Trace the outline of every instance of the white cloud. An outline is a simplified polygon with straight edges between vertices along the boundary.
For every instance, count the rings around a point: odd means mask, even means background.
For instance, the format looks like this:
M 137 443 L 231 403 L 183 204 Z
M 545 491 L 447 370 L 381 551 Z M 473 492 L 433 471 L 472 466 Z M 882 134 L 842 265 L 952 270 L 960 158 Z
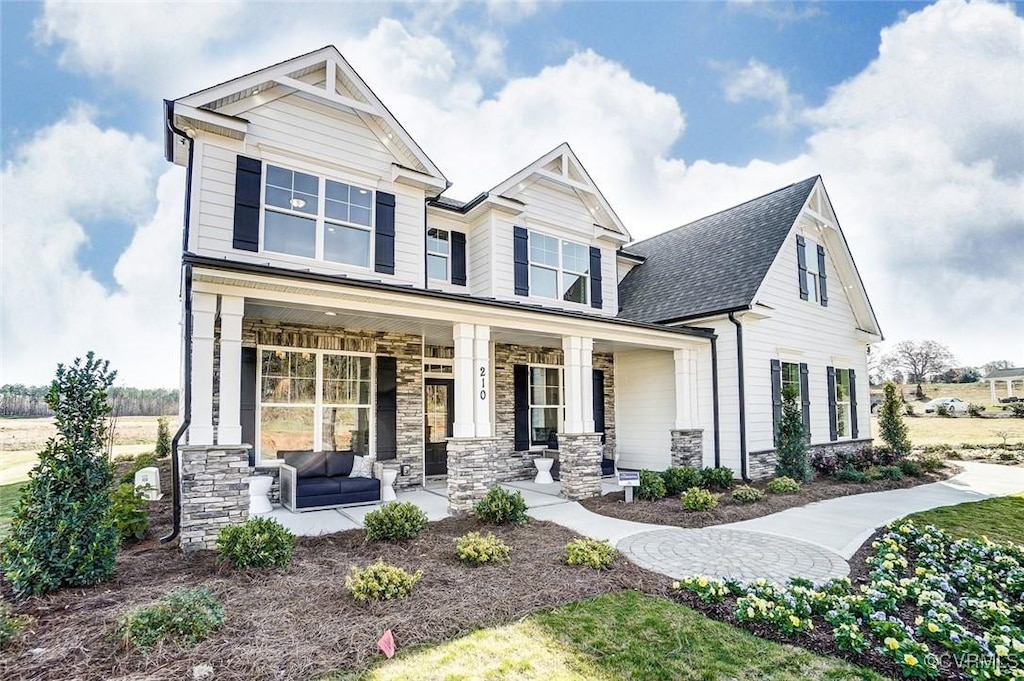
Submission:
M 727 73 L 723 83 L 723 88 L 726 99 L 731 102 L 741 102 L 749 100 L 765 101 L 775 107 L 771 115 L 761 122 L 773 128 L 788 128 L 794 125 L 804 105 L 801 97 L 791 92 L 788 80 L 781 71 L 774 69 L 755 59 L 751 59 L 745 67 L 730 69 Z

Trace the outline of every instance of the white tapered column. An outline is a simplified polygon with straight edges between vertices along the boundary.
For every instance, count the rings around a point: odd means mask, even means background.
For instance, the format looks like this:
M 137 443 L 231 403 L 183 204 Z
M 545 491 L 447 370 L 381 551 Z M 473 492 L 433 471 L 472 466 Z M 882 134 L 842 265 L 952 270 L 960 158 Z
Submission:
M 595 433 L 595 428 L 593 403 L 594 405 L 593 384 L 593 339 L 585 337 L 581 339 L 580 363 L 581 397 L 583 433 Z
M 673 352 L 675 376 L 675 430 L 685 430 L 695 428 L 698 421 L 697 408 L 697 390 L 696 371 L 697 359 L 695 350 L 685 349 L 678 349 Z
M 582 338 L 577 336 L 563 337 L 564 373 L 563 379 L 564 385 L 564 400 L 565 414 L 561 432 L 568 434 L 578 434 L 584 432 L 582 404 L 583 395 L 582 390 Z
M 214 431 L 212 423 L 213 409 L 213 381 L 214 329 L 217 301 L 217 296 L 213 294 L 194 292 L 192 296 L 192 342 L 191 365 L 191 408 L 188 441 L 190 445 L 210 445 L 214 443 Z
M 241 444 L 242 435 L 240 422 L 241 348 L 242 319 L 244 311 L 244 298 L 233 296 L 222 296 L 220 303 L 220 319 L 219 392 L 217 444 Z
M 457 438 L 473 438 L 476 433 L 474 422 L 474 379 L 473 375 L 475 330 L 473 324 L 463 323 L 453 324 L 455 410 L 453 428 L 453 436 Z
M 490 356 L 490 327 L 483 325 L 474 325 L 473 352 L 473 413 L 475 437 L 491 437 L 490 403 L 491 383 Z M 456 382 L 456 391 L 458 386 Z

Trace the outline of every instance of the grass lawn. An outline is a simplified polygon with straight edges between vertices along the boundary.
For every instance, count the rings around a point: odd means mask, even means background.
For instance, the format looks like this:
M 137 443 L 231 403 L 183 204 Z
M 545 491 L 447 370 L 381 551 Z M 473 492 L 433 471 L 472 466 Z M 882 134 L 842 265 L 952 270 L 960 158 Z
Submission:
M 620 592 L 570 604 L 533 615 L 514 624 L 481 630 L 434 647 L 405 650 L 392 660 L 381 662 L 364 674 L 354 677 L 327 677 L 336 679 L 355 678 L 370 681 L 437 679 L 507 679 L 556 681 L 673 679 L 682 681 L 712 679 L 800 681 L 811 680 L 883 679 L 879 675 L 832 658 L 823 657 L 795 647 L 776 644 L 708 618 L 672 601 L 635 592 Z
M 905 418 L 911 441 L 916 446 L 949 444 L 954 447 L 961 444 L 988 445 L 1000 445 L 1004 438 L 999 433 L 1007 434 L 1007 444 L 1024 442 L 1024 419 L 1014 418 L 974 418 L 964 417 L 948 418 L 927 416 L 918 418 Z M 872 432 L 875 436 L 876 443 L 880 443 L 877 417 L 872 417 Z
M 1014 495 L 938 508 L 912 515 L 907 517 L 919 526 L 930 524 L 959 537 L 974 538 L 988 537 L 991 541 L 1002 542 L 1009 541 L 1024 545 L 1024 495 Z
M 19 482 L 0 486 L 0 541 L 7 535 L 10 522 L 13 515 L 15 505 L 20 497 L 20 491 L 26 482 Z

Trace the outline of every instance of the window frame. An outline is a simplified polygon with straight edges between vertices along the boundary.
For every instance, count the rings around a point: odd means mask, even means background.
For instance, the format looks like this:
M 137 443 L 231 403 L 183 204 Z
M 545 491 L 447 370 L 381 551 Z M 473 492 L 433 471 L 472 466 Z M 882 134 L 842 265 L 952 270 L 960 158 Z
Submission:
M 428 281 L 432 281 L 444 283 L 451 283 L 451 255 L 452 247 L 451 230 L 439 227 L 428 227 L 425 241 L 426 245 L 426 271 Z M 430 240 L 437 237 L 430 237 L 430 231 L 444 232 L 445 236 L 445 241 L 447 245 L 447 252 L 443 253 L 435 250 L 431 250 Z M 443 258 L 445 263 L 445 277 L 441 279 L 431 276 L 429 264 L 431 257 Z
M 368 457 L 372 460 L 376 460 L 376 355 L 372 353 L 315 349 L 273 345 L 257 345 L 256 405 L 255 426 L 255 460 L 258 467 L 272 467 L 281 465 L 284 460 L 277 458 L 264 458 L 262 452 L 262 413 L 264 407 L 285 408 L 312 408 L 314 415 L 312 441 L 312 451 L 323 451 L 323 411 L 324 407 L 339 406 L 334 403 L 326 404 L 323 399 L 324 373 L 323 357 L 327 355 L 370 358 L 369 374 L 370 382 L 369 403 L 365 404 L 339 405 L 346 408 L 361 409 L 368 409 L 369 443 Z M 287 403 L 263 402 L 263 355 L 265 351 L 273 352 L 308 353 L 313 355 L 316 363 L 315 379 L 315 395 L 313 403 Z
M 818 244 L 804 235 L 804 243 L 801 247 L 804 251 L 805 272 L 807 283 L 808 296 L 807 300 L 812 303 L 820 305 L 820 291 L 819 268 L 817 248 Z
M 375 261 L 376 190 L 351 178 L 327 174 L 287 162 L 281 162 L 270 159 L 264 159 L 260 190 L 259 251 L 279 259 L 290 260 L 303 265 L 312 261 L 320 263 L 372 272 Z M 317 180 L 317 203 L 316 212 L 312 214 L 268 204 L 266 197 L 270 167 L 290 172 L 314 176 Z M 314 246 L 314 256 L 309 257 L 266 248 L 266 219 L 267 211 L 279 214 L 311 220 L 315 223 Z M 359 190 L 364 190 L 370 194 L 369 225 L 362 224 L 326 217 L 326 190 L 328 181 L 346 185 Z M 344 228 L 360 230 L 368 234 L 367 260 L 365 265 L 342 262 L 324 258 L 327 226 L 339 226 Z
M 529 276 L 528 280 L 530 296 L 574 305 L 589 306 L 591 299 L 590 285 L 592 274 L 590 270 L 590 248 L 587 244 L 556 236 L 534 228 L 528 228 L 527 261 Z M 535 235 L 551 239 L 557 242 L 558 266 L 534 261 L 533 256 L 532 240 Z M 556 291 L 554 297 L 536 293 L 534 278 L 534 267 L 547 270 L 555 273 L 555 281 Z M 566 244 L 584 249 L 585 254 L 586 272 L 579 272 L 566 268 L 564 251 Z M 566 299 L 565 294 L 561 292 L 564 287 L 564 278 L 568 276 L 583 278 L 583 302 Z
M 564 369 L 563 365 L 541 364 L 527 364 L 528 371 L 527 392 L 528 390 L 527 406 L 530 434 L 530 447 L 542 445 L 546 447 L 548 442 L 541 442 L 534 440 L 533 413 L 535 409 L 556 409 L 556 433 L 560 432 L 564 426 L 565 398 L 564 379 Z M 540 405 L 534 404 L 533 397 L 533 369 L 554 370 L 558 371 L 558 403 L 554 405 Z
M 780 399 L 784 400 L 787 385 L 795 385 L 797 392 L 797 405 L 801 405 L 804 397 L 801 390 L 800 367 L 800 362 L 792 362 L 784 360 L 780 360 Z M 786 366 L 794 367 L 795 373 L 795 381 L 787 381 L 786 374 Z
M 852 401 L 849 392 L 850 383 L 849 378 L 850 368 L 845 368 L 833 367 L 834 384 L 835 422 L 836 441 L 847 439 L 852 439 L 851 417 Z M 840 380 L 840 374 L 845 374 L 846 378 L 846 388 L 847 394 L 845 400 L 840 399 L 840 388 L 842 384 Z M 841 413 L 845 407 L 845 419 L 842 418 Z M 845 430 L 839 426 L 845 426 Z

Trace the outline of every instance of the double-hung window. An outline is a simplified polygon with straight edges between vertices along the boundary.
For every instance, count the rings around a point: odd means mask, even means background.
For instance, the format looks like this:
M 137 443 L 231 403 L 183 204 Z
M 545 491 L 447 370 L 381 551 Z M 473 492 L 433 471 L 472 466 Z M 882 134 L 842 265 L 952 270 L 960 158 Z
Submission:
M 563 411 L 561 382 L 562 370 L 557 367 L 530 366 L 529 371 L 529 403 L 531 444 L 540 444 L 545 445 L 558 433 Z
M 427 273 L 429 279 L 446 282 L 450 280 L 450 240 L 449 231 L 433 228 L 427 230 Z
M 301 450 L 329 451 L 334 450 L 351 450 L 367 454 L 371 451 L 372 377 L 372 360 L 370 356 L 307 350 L 262 348 L 259 360 L 259 458 L 265 461 L 280 458 L 279 452 Z
M 581 244 L 556 238 L 531 231 L 529 237 L 530 292 L 536 296 L 586 304 L 588 302 L 589 258 L 589 248 Z
M 267 164 L 264 197 L 264 250 L 308 258 L 314 258 L 361 267 L 370 267 L 373 195 L 371 190 L 297 171 Z
M 799 364 L 795 363 L 781 362 L 781 385 L 783 398 L 792 392 L 795 397 L 796 404 L 801 405 L 801 392 Z
M 851 410 L 850 369 L 836 369 L 835 370 L 835 430 L 838 438 L 851 437 L 850 414 Z

